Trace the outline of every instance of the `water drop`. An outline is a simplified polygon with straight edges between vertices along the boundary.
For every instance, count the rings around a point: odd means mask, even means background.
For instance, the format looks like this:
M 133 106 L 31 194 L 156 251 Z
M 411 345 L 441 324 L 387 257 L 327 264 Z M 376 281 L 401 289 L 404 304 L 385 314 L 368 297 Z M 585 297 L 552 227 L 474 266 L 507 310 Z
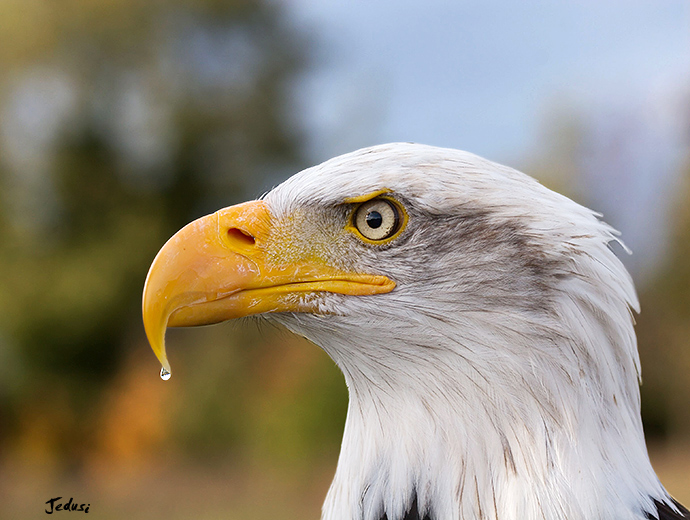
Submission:
M 165 381 L 169 380 L 171 376 L 171 372 L 167 370 L 163 367 L 162 369 L 161 367 L 160 375 L 161 379 Z

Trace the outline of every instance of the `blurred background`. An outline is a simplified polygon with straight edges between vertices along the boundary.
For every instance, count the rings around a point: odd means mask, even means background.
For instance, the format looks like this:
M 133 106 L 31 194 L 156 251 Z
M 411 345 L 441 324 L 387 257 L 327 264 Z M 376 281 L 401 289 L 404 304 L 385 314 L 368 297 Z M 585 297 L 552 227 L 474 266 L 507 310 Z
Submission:
M 669 491 L 690 504 L 690 5 L 686 0 L 580 2 L 567 4 L 532 0 L 329 1 L 293 0 L 0 0 L 0 505 L 7 519 L 43 516 L 46 500 L 59 496 L 88 504 L 95 518 L 315 519 L 334 471 L 348 398 L 341 374 L 321 350 L 279 329 L 259 330 L 252 321 L 168 332 L 168 351 L 176 376 L 164 383 L 158 376 L 159 366 L 144 337 L 139 301 L 148 266 L 166 239 L 189 220 L 259 195 L 299 169 L 359 147 L 389 141 L 410 141 L 466 149 L 521 169 L 597 211 L 622 232 L 634 255 L 623 258 L 636 279 L 643 309 L 637 324 L 643 367 L 643 414 L 653 462 Z

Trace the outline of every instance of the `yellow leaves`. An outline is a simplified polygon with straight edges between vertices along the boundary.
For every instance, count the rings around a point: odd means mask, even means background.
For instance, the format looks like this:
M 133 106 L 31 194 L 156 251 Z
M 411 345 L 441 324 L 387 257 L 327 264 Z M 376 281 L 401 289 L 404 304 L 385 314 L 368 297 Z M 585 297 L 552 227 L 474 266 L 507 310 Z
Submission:
M 170 436 L 169 411 L 175 387 L 165 384 L 157 377 L 152 363 L 145 362 L 146 346 L 142 344 L 106 392 L 94 422 L 95 426 L 94 437 L 95 448 L 89 461 L 91 471 L 105 478 L 112 474 L 152 470 L 157 462 L 164 459 L 163 446 Z

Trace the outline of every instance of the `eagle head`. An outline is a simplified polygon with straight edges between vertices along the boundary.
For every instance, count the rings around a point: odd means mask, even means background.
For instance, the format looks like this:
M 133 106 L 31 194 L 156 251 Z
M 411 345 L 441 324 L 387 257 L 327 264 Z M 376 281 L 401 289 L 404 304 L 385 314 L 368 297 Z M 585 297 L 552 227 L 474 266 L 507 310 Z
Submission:
M 170 371 L 164 344 L 165 327 L 199 325 L 259 314 L 313 341 L 327 352 L 342 370 L 351 396 L 338 468 L 324 507 L 324 520 L 430 519 L 571 520 L 653 518 L 659 507 L 679 511 L 661 486 L 649 463 L 640 419 L 639 362 L 631 312 L 639 308 L 631 278 L 610 247 L 618 235 L 592 211 L 548 189 L 525 174 L 465 152 L 399 142 L 363 149 L 302 171 L 257 200 L 226 208 L 188 224 L 165 244 L 150 267 L 143 296 L 144 325 L 150 342 L 165 371 Z

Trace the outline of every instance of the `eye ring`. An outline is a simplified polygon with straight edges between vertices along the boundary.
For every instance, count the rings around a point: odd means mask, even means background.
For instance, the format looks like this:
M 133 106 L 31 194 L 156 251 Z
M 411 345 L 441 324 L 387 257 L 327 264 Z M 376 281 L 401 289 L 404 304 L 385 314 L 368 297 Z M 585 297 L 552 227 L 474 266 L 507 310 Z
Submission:
M 390 240 L 396 236 L 402 228 L 405 220 L 405 214 L 399 204 L 387 198 L 375 198 L 362 203 L 354 210 L 352 218 L 352 226 L 365 241 L 372 243 L 381 243 Z

